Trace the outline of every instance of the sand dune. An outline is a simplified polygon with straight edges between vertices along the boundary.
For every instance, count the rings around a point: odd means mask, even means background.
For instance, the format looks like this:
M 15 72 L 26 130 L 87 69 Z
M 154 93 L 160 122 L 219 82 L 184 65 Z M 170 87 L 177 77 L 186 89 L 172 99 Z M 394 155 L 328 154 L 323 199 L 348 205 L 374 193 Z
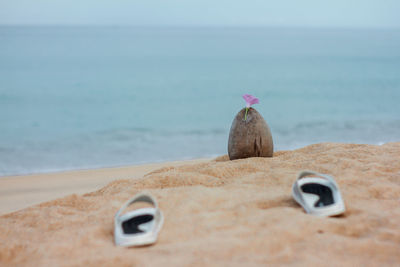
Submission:
M 74 194 L 0 217 L 0 265 L 51 266 L 210 266 L 302 265 L 311 266 L 400 266 L 400 143 L 389 143 L 381 146 L 325 143 L 313 145 L 293 151 L 276 152 L 273 158 L 253 158 L 231 161 L 225 156 L 204 163 L 165 167 L 144 175 L 142 179 L 128 179 L 114 181 L 98 191 L 81 195 Z M 116 247 L 113 242 L 113 216 L 123 203 L 137 193 L 145 190 L 156 197 L 165 217 L 165 223 L 155 246 L 139 248 L 126 248 Z M 304 168 L 333 175 L 340 186 L 347 210 L 344 216 L 329 218 L 319 218 L 304 213 L 291 197 L 291 186 L 298 172 Z

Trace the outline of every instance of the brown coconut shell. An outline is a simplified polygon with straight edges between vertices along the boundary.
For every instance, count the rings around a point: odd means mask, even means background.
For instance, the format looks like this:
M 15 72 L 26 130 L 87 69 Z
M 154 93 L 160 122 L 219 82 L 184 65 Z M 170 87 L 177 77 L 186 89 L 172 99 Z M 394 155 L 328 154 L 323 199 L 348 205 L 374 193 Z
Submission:
M 233 121 L 230 131 L 228 143 L 228 153 L 230 160 L 254 157 L 273 157 L 273 141 L 270 129 L 264 119 L 258 111 L 253 108 L 249 108 L 246 121 L 245 116 L 246 109 L 244 107 L 236 116 Z

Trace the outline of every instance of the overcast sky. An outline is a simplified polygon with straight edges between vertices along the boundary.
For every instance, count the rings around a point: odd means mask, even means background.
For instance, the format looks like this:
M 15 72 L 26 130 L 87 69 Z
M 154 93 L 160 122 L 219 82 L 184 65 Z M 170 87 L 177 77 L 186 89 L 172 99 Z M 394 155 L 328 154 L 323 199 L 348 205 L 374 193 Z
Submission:
M 392 27 L 400 28 L 400 0 L 273 0 L 170 0 L 43 0 L 0 0 L 0 24 L 68 24 L 125 25 L 141 25 L 222 26 L 275 26 L 348 27 Z

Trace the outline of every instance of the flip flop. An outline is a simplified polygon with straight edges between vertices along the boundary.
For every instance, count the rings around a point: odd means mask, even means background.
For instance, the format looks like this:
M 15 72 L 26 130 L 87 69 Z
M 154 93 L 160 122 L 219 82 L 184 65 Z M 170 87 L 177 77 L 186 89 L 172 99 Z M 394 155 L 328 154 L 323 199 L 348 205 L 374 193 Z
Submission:
M 302 206 L 307 213 L 319 216 L 332 216 L 339 215 L 345 212 L 345 206 L 338 186 L 335 181 L 331 176 L 311 171 L 302 171 L 298 176 L 292 188 L 292 195 L 296 202 Z
M 115 244 L 119 246 L 129 247 L 130 246 L 143 246 L 152 244 L 157 241 L 158 234 L 162 226 L 164 221 L 162 213 L 159 209 L 157 203 L 153 197 L 147 194 L 138 194 L 124 204 L 116 214 L 114 220 L 114 234 Z M 141 208 L 126 213 L 126 214 L 121 215 L 126 208 L 132 204 L 138 202 L 145 202 L 154 206 L 152 207 Z

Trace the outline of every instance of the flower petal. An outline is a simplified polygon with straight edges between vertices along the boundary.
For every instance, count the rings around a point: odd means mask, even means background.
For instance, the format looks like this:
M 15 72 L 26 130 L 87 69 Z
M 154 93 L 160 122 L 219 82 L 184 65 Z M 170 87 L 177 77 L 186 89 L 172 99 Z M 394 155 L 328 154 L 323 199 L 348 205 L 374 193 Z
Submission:
M 246 94 L 242 96 L 243 98 L 246 102 L 246 107 L 248 107 L 248 109 L 251 105 L 255 104 L 258 104 L 259 103 L 259 99 L 251 95 L 247 94 Z

